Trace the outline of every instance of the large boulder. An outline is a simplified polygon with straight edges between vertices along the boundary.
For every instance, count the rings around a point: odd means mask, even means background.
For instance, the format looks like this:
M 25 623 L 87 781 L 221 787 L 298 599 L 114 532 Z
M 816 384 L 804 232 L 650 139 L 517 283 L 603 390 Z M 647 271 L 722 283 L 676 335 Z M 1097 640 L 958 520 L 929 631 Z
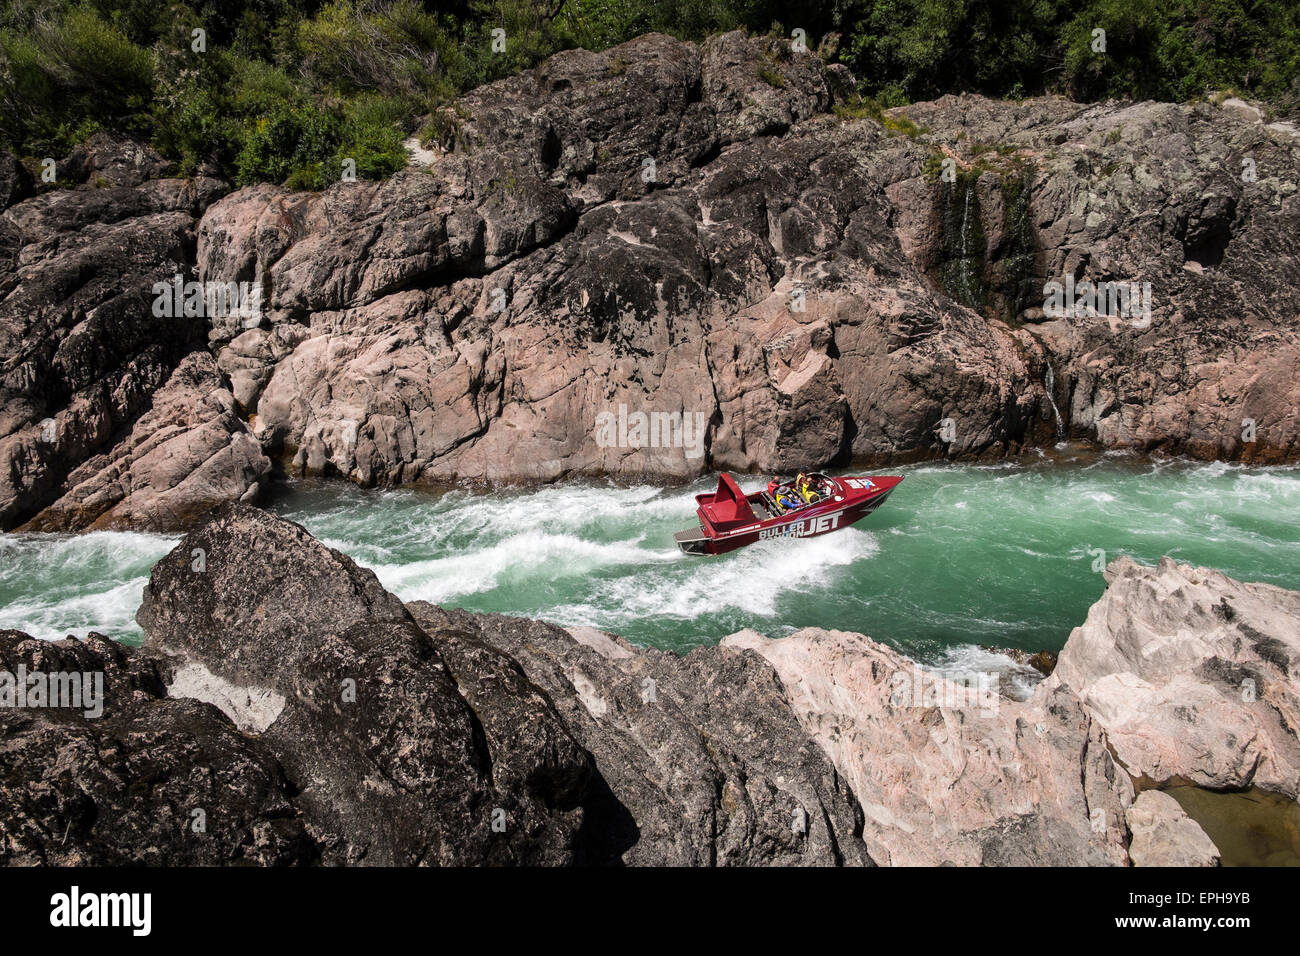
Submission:
M 961 683 L 926 671 L 896 651 L 858 634 L 807 628 L 776 641 L 746 630 L 723 639 L 722 647 L 753 652 L 772 664 L 789 694 L 798 722 L 825 751 L 854 790 L 865 814 L 864 839 L 873 858 L 883 865 L 1126 865 L 1125 812 L 1133 800 L 1133 784 L 1111 757 L 1103 730 L 1069 691 L 1037 692 L 1028 702 L 1007 701 L 991 684 Z
M 1219 572 L 1164 558 L 1153 568 L 1121 556 L 1106 568 L 1107 591 L 1090 610 L 1086 622 L 1072 632 L 1047 683 L 1070 688 L 1106 730 L 1117 760 L 1134 776 L 1156 784 L 1188 783 L 1223 790 L 1257 787 L 1296 799 L 1300 794 L 1300 700 L 1295 675 L 1300 672 L 1300 593 L 1260 583 L 1242 584 Z
M 443 653 L 369 571 L 317 542 L 299 526 L 235 505 L 192 534 L 155 566 L 138 616 L 149 649 L 182 661 L 189 669 L 184 688 L 216 703 L 255 699 L 260 706 L 231 715 L 257 731 L 299 789 L 295 799 L 324 850 L 326 862 L 379 864 L 570 863 L 582 852 L 582 800 L 593 776 L 589 757 L 568 733 L 544 696 L 532 689 L 508 660 L 480 651 L 481 680 L 493 673 L 492 692 L 474 695 L 479 711 L 465 698 Z M 490 712 L 502 707 L 519 730 L 509 739 L 485 733 L 505 717 Z

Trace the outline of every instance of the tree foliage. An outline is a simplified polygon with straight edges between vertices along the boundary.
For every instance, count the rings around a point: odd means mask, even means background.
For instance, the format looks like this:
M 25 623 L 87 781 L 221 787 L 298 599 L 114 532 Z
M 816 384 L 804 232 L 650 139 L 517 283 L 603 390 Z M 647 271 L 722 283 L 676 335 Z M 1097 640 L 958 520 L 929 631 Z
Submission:
M 801 27 L 823 52 L 853 69 L 863 95 L 886 106 L 963 90 L 1013 98 L 1055 91 L 1080 100 L 1131 97 L 1185 101 L 1222 89 L 1268 101 L 1279 114 L 1300 113 L 1300 4 L 1287 0 L 812 0 L 796 4 L 771 0 L 186 0 L 11 0 L 0 12 L 0 144 L 28 157 L 58 156 L 98 127 L 149 140 L 189 172 L 211 163 L 240 182 L 290 182 L 315 189 L 337 179 L 343 159 L 351 158 L 360 176 L 384 176 L 405 164 L 402 142 L 418 122 L 464 90 L 528 68 L 562 48 L 603 49 L 653 30 L 695 40 L 731 28 L 786 34 Z M 504 31 L 505 50 L 493 49 L 494 31 Z M 193 49 L 195 30 L 204 30 L 204 51 Z

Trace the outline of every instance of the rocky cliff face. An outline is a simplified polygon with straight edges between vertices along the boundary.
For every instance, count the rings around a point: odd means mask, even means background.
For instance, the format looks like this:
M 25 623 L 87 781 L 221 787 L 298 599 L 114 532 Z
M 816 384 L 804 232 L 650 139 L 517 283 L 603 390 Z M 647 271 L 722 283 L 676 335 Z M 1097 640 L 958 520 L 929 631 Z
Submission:
M 43 642 L 15 632 L 0 633 L 0 672 L 102 673 L 102 713 L 55 707 L 0 707 L 0 861 L 23 864 L 259 864 L 1105 865 L 1214 864 L 1219 852 L 1199 824 L 1156 787 L 1188 783 L 1221 790 L 1250 786 L 1295 799 L 1297 759 L 1294 668 L 1300 653 L 1300 596 L 1167 561 L 1151 570 L 1121 558 L 1109 570 L 1110 588 L 1066 646 L 1056 671 L 1022 702 L 956 685 L 861 635 L 808 629 L 777 641 L 746 631 L 685 656 L 639 649 L 603 632 L 399 602 L 371 574 L 289 522 L 236 505 L 188 536 L 155 567 L 138 616 L 147 640 L 138 650 L 103 640 Z
M 686 477 L 717 468 L 771 470 L 841 461 L 1008 454 L 1067 433 L 1121 447 L 1270 462 L 1297 457 L 1300 132 L 1237 105 L 1101 104 L 946 97 L 879 121 L 854 115 L 851 77 L 777 41 L 726 34 L 698 46 L 652 34 L 604 53 L 564 52 L 532 71 L 474 91 L 438 119 L 444 150 L 382 183 L 342 182 L 317 195 L 263 186 L 232 191 L 214 179 L 167 180 L 155 156 L 98 141 L 60 165 L 66 188 L 38 193 L 19 167 L 0 174 L 0 505 L 2 526 L 181 525 L 221 500 L 254 499 L 275 460 L 292 472 L 337 474 L 363 484 L 460 479 L 543 479 L 594 473 Z M 244 283 L 261 297 L 257 321 L 226 314 L 159 319 L 150 311 L 152 286 L 178 273 L 213 284 Z M 1046 280 L 1137 285 L 1127 312 L 1072 295 L 1064 317 L 1044 315 Z M 620 414 L 661 413 L 650 432 L 600 429 Z
M 179 527 L 223 502 L 254 496 L 271 466 L 248 427 L 210 353 L 200 350 L 207 334 L 203 317 L 155 315 L 154 286 L 192 271 L 198 216 L 229 187 L 212 178 L 158 179 L 166 165 L 153 151 L 98 136 L 55 167 L 61 186 L 9 205 L 0 217 L 0 528 L 27 522 L 36 529 L 75 529 L 105 525 Z M 35 185 L 20 178 L 10 197 L 24 197 Z

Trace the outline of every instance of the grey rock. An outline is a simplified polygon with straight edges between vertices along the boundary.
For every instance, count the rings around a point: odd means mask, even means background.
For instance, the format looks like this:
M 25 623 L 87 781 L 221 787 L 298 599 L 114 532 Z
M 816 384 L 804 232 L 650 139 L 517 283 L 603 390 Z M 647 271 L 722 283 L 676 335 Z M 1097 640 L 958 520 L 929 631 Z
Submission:
M 546 693 L 578 741 L 592 754 L 596 767 L 624 813 L 602 823 L 625 863 L 639 865 L 871 865 L 861 841 L 862 817 L 848 788 L 829 761 L 800 728 L 774 670 L 755 656 L 714 648 L 693 651 L 683 658 L 669 652 L 637 649 L 609 635 L 579 639 L 553 625 L 497 615 L 472 615 L 417 602 L 409 609 L 435 639 L 446 628 L 464 630 L 517 661 L 529 679 Z
M 194 230 L 199 214 L 225 186 L 212 180 L 146 179 L 162 168 L 140 147 L 99 137 L 66 162 L 65 170 L 106 173 L 105 184 L 45 190 L 0 212 L 0 460 L 0 528 L 14 528 L 72 491 L 87 475 L 70 476 L 89 459 L 108 453 L 117 461 L 134 454 L 141 436 L 131 429 L 184 358 L 203 338 L 202 320 L 154 315 L 154 285 L 189 273 L 194 255 Z M 165 523 L 165 516 L 150 515 L 143 507 L 131 515 L 147 524 Z M 98 519 L 103 511 L 92 508 L 75 519 L 77 528 Z M 232 480 L 220 498 L 244 492 Z M 240 467 L 259 453 L 247 447 Z M 208 483 L 202 477 L 193 483 L 197 491 Z
M 114 445 L 108 453 L 92 457 L 72 471 L 65 480 L 66 493 L 20 527 L 25 531 L 123 527 L 167 531 L 185 527 L 228 501 L 251 501 L 257 497 L 270 475 L 271 463 L 239 414 L 236 402 L 211 355 L 203 350 L 187 356 L 152 398 L 152 407 L 133 425 L 130 436 Z
M 1177 800 L 1165 793 L 1153 789 L 1141 792 L 1127 812 L 1126 821 L 1131 832 L 1129 854 L 1134 866 L 1152 867 L 1189 866 L 1209 867 L 1218 865 L 1221 860 L 1218 849 L 1202 828 L 1184 812 Z
M 0 864 L 70 866 L 177 865 L 305 865 L 320 861 L 320 850 L 291 801 L 291 788 L 277 762 L 259 742 L 240 733 L 215 707 L 197 701 L 166 698 L 167 664 L 94 634 L 85 641 L 46 642 L 12 631 L 0 632 L 0 668 L 14 675 L 21 666 L 31 672 L 103 675 L 103 715 L 88 718 L 82 709 L 0 707 L 0 756 L 6 769 L 0 784 Z
M 533 863 L 572 862 L 581 822 L 580 798 L 591 772 L 587 755 L 572 741 L 540 695 L 511 697 L 508 704 L 524 745 L 508 746 L 484 729 L 495 726 L 495 715 L 479 715 L 461 694 L 441 651 L 371 573 L 315 541 L 299 526 L 235 505 L 191 535 L 155 567 L 138 616 L 151 650 L 197 663 L 227 682 L 284 698 L 283 708 L 261 735 L 299 788 L 295 803 L 304 810 L 329 862 L 378 864 Z M 193 569 L 195 551 L 205 556 L 201 571 Z M 509 685 L 510 673 L 503 667 L 499 680 Z
M 1220 790 L 1256 787 L 1295 798 L 1300 794 L 1300 697 L 1294 676 L 1300 671 L 1300 594 L 1265 584 L 1238 582 L 1217 571 L 1163 559 L 1153 569 L 1124 556 L 1111 562 L 1106 571 L 1107 591 L 1090 609 L 1086 622 L 1072 632 L 1047 683 L 1070 687 L 1105 729 L 1117 758 L 1133 776 L 1156 784 L 1189 783 Z

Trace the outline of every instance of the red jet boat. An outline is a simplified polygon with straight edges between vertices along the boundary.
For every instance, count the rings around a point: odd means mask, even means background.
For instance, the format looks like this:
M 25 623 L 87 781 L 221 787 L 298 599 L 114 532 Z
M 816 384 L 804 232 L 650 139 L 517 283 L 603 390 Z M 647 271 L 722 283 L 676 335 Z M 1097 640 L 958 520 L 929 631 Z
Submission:
M 873 477 L 830 477 L 818 472 L 807 476 L 807 495 L 801 494 L 793 481 L 772 481 L 767 490 L 745 495 L 731 475 L 725 472 L 720 474 L 717 492 L 696 496 L 699 528 L 678 532 L 674 538 L 683 553 L 699 555 L 720 555 L 768 538 L 809 537 L 828 533 L 851 525 L 877 509 L 902 480 L 901 476 Z

